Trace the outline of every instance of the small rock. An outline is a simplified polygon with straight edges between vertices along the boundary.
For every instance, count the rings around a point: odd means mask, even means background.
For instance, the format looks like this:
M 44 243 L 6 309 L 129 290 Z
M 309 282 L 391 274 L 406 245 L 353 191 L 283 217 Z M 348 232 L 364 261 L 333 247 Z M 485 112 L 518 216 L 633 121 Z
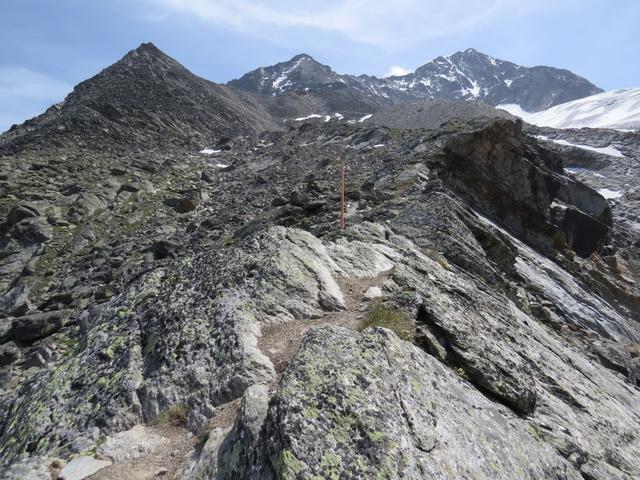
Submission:
M 121 462 L 135 459 L 155 453 L 162 447 L 170 442 L 170 440 L 154 433 L 149 428 L 142 425 L 137 425 L 129 430 L 117 433 L 107 438 L 105 442 L 97 449 L 97 453 L 101 456 L 110 458 L 116 462 Z
M 126 174 L 127 172 L 128 171 L 124 168 L 122 167 L 115 167 L 111 169 L 110 174 L 114 176 L 122 176 Z
M 41 243 L 50 240 L 53 236 L 53 234 L 51 226 L 44 217 L 34 217 L 25 219 L 14 225 L 12 232 L 12 237 L 24 243 Z
M 279 196 L 277 197 L 276 197 L 271 201 L 271 205 L 274 206 L 280 206 L 285 205 L 289 202 L 288 201 L 286 198 Z
M 13 207 L 9 212 L 7 216 L 7 222 L 8 226 L 12 226 L 27 218 L 31 218 L 40 216 L 40 212 L 34 207 L 29 205 L 24 204 L 20 204 Z
M 4 366 L 12 363 L 18 360 L 21 356 L 20 350 L 14 342 L 11 341 L 0 346 L 0 366 Z
M 82 480 L 113 464 L 108 460 L 101 460 L 88 456 L 81 456 L 75 458 L 62 469 L 59 478 L 63 480 Z
M 311 213 L 316 212 L 323 209 L 326 205 L 326 202 L 323 200 L 312 200 L 314 201 L 309 201 L 304 204 L 303 209 L 307 212 Z
M 11 336 L 11 323 L 12 323 L 9 319 L 5 318 L 1 318 L 3 319 L 0 319 L 0 343 L 6 342 L 6 341 L 10 340 Z
M 300 207 L 304 206 L 307 200 L 306 196 L 302 193 L 297 190 L 295 190 L 290 193 L 289 203 L 294 206 Z
M 150 246 L 143 251 L 143 253 L 152 252 L 155 260 L 165 259 L 171 257 L 171 258 L 175 257 L 180 246 L 178 243 L 167 240 L 157 240 Z
M 154 476 L 163 476 L 167 474 L 168 473 L 168 469 L 164 467 L 160 467 L 155 473 Z
M 364 294 L 364 298 L 371 300 L 378 298 L 382 296 L 382 292 L 380 287 L 374 286 L 368 288 Z
M 99 302 L 102 302 L 107 301 L 112 298 L 115 294 L 115 292 L 112 288 L 108 286 L 103 286 L 105 287 L 101 287 L 96 291 L 95 296 L 95 300 Z

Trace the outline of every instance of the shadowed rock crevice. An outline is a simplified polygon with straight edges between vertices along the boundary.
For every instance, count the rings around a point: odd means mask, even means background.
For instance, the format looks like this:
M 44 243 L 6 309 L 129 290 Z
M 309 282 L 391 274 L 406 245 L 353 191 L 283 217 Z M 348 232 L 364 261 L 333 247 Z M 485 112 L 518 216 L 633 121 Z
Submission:
M 466 358 L 464 348 L 457 345 L 455 337 L 439 325 L 435 316 L 423 303 L 418 308 L 416 320 L 416 344 L 432 355 L 440 360 L 473 384 L 490 398 L 499 401 L 521 415 L 531 415 L 535 410 L 537 395 L 533 378 L 525 372 L 516 373 L 499 369 L 493 372 L 484 372 L 478 365 Z

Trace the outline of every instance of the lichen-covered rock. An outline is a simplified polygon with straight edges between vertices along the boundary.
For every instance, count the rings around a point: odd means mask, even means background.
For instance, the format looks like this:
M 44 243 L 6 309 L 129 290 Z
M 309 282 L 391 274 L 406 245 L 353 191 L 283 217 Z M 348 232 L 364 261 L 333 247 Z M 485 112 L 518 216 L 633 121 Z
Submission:
M 24 454 L 27 448 L 38 451 L 74 452 L 98 441 L 99 437 L 130 428 L 137 423 L 150 420 L 172 407 L 183 405 L 189 412 L 189 425 L 196 433 L 216 406 L 238 397 L 252 384 L 273 381 L 274 371 L 271 362 L 256 346 L 261 325 L 315 316 L 324 310 L 344 309 L 344 299 L 334 276 L 339 267 L 331 259 L 325 246 L 309 233 L 276 227 L 245 239 L 239 244 L 193 257 L 176 259 L 171 265 L 157 268 L 144 275 L 91 319 L 84 337 L 69 357 L 35 378 L 12 398 L 7 410 L 9 414 L 0 421 L 3 447 L 0 458 L 10 462 Z M 30 318 L 61 315 L 60 310 Z M 26 325 L 24 319 L 16 319 L 16 325 Z
M 284 479 L 333 478 L 357 479 L 366 478 L 430 478 L 439 479 L 464 478 L 485 479 L 506 478 L 538 479 L 543 478 L 582 479 L 580 473 L 538 436 L 526 420 L 486 398 L 467 382 L 429 355 L 385 330 L 370 330 L 361 335 L 344 328 L 328 327 L 310 331 L 300 351 L 288 368 L 269 407 L 259 441 L 241 435 L 237 424 L 228 441 L 240 450 L 253 444 L 252 458 L 265 458 L 262 467 L 271 471 L 258 476 L 227 475 L 224 468 L 238 459 L 232 453 L 221 450 L 219 478 L 280 478 Z

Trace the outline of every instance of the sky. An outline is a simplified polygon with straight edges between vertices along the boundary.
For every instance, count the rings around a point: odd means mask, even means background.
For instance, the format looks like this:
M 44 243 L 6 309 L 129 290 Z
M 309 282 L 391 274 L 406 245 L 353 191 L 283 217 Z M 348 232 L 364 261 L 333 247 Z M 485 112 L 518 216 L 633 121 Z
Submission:
M 471 47 L 493 56 L 527 66 L 546 65 L 568 69 L 586 78 L 605 90 L 640 86 L 640 43 L 638 36 L 640 21 L 640 0 L 396 0 L 1 0 L 0 12 L 0 132 L 42 112 L 51 105 L 64 99 L 76 84 L 94 75 L 143 42 L 151 42 L 195 73 L 213 81 L 223 83 L 256 68 L 287 60 L 299 53 L 307 53 L 340 73 L 367 74 L 382 76 L 410 71 L 434 58 Z

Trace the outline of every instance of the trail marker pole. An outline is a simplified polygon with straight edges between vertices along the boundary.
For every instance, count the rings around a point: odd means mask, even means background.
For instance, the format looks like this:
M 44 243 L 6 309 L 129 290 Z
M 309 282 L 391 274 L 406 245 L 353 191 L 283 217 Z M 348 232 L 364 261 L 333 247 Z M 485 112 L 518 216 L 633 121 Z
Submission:
M 340 186 L 340 229 L 345 229 L 346 225 L 345 212 L 345 189 L 346 167 L 344 160 L 341 165 Z

